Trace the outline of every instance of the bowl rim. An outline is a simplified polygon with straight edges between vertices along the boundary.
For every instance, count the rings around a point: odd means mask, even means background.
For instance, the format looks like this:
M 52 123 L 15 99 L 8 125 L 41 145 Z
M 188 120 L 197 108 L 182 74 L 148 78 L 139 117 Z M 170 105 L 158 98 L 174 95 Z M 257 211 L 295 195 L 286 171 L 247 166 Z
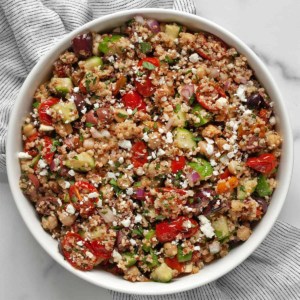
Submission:
M 123 293 L 146 295 L 160 295 L 177 293 L 199 287 L 217 279 L 234 269 L 253 253 L 268 234 L 273 226 L 280 212 L 285 200 L 292 175 L 293 159 L 293 142 L 291 126 L 286 108 L 281 94 L 272 76 L 260 58 L 242 41 L 236 36 L 219 25 L 205 18 L 192 14 L 171 9 L 149 8 L 139 8 L 141 9 L 126 10 L 103 16 L 89 22 L 79 27 L 75 30 L 67 34 L 44 55 L 32 69 L 23 84 L 19 92 L 10 116 L 7 136 L 6 149 L 8 179 L 11 191 L 16 205 L 23 220 L 31 233 L 44 250 L 57 262 L 72 273 L 81 278 L 100 287 Z M 78 271 L 62 260 L 59 260 L 52 250 L 47 247 L 46 243 L 40 240 L 38 232 L 35 229 L 35 224 L 32 224 L 30 219 L 22 209 L 19 197 L 16 187 L 16 171 L 13 165 L 13 161 L 17 159 L 14 147 L 14 124 L 17 117 L 17 110 L 22 107 L 23 93 L 30 88 L 29 84 L 38 74 L 39 70 L 49 59 L 61 46 L 71 40 L 71 38 L 84 31 L 100 23 L 106 22 L 110 19 L 117 19 L 125 16 L 154 14 L 157 13 L 164 13 L 169 17 L 184 17 L 192 21 L 196 21 L 201 23 L 216 30 L 222 39 L 226 37 L 232 40 L 234 48 L 238 46 L 247 52 L 246 57 L 250 56 L 259 66 L 266 77 L 269 81 L 270 87 L 278 100 L 276 104 L 278 105 L 281 111 L 282 119 L 284 119 L 283 125 L 285 133 L 286 155 L 286 164 L 284 165 L 285 177 L 281 186 L 279 203 L 277 203 L 274 213 L 268 223 L 264 223 L 264 228 L 260 228 L 255 240 L 248 242 L 246 250 L 242 253 L 225 268 L 204 279 L 200 282 L 192 279 L 198 274 L 188 276 L 191 280 L 184 284 L 178 284 L 180 280 L 175 281 L 175 284 L 169 284 L 169 288 L 161 288 L 161 284 L 155 283 L 145 286 L 141 283 L 134 283 L 118 286 L 108 280 L 104 282 L 99 282 L 94 279 L 89 277 L 86 272 Z M 147 289 L 148 286 L 156 289 Z

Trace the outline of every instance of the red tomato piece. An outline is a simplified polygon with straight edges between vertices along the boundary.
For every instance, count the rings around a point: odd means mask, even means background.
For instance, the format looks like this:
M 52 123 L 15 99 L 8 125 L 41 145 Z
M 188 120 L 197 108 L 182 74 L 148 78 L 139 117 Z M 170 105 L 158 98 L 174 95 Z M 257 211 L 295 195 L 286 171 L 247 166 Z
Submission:
M 53 122 L 51 116 L 47 114 L 47 110 L 51 107 L 56 104 L 60 101 L 58 98 L 50 98 L 41 103 L 38 109 L 39 118 L 41 123 L 47 125 L 51 126 Z
M 214 111 L 218 110 L 216 106 L 215 105 L 215 101 L 220 97 L 226 97 L 226 94 L 223 89 L 216 84 L 212 83 L 208 83 L 210 88 L 205 87 L 205 90 L 203 90 L 203 86 L 199 85 L 196 91 L 196 98 L 199 104 L 204 108 L 210 111 Z
M 222 179 L 226 179 L 231 176 L 231 173 L 230 173 L 228 168 L 226 168 L 224 172 L 219 175 L 219 178 Z
M 145 143 L 141 141 L 139 141 L 134 144 L 131 149 L 132 156 L 131 161 L 135 168 L 141 167 L 146 163 L 148 162 L 147 158 L 148 154 L 147 151 L 147 147 Z
M 181 170 L 185 167 L 186 163 L 185 157 L 181 156 L 182 157 L 179 157 L 171 162 L 171 169 L 173 173 L 176 173 Z
M 196 49 L 196 51 L 201 57 L 210 61 L 213 59 L 201 49 L 197 48 L 199 49 Z
M 122 102 L 124 103 L 125 107 L 133 109 L 137 108 L 139 110 L 145 110 L 146 106 L 146 104 L 143 100 L 141 96 L 138 92 L 134 91 L 130 91 L 122 96 Z
M 161 222 L 156 225 L 156 233 L 157 239 L 161 242 L 169 242 L 175 239 L 176 237 L 179 233 L 181 234 L 183 238 L 188 238 L 196 234 L 196 233 L 199 229 L 199 224 L 193 219 L 186 217 L 182 216 L 170 222 L 166 221 Z M 187 222 L 191 222 L 190 226 L 186 226 Z
M 171 268 L 176 270 L 180 273 L 182 273 L 184 269 L 184 264 L 179 262 L 177 258 L 178 257 L 174 257 L 172 258 L 166 257 L 164 260 L 167 265 Z
M 266 174 L 270 173 L 274 170 L 278 163 L 276 158 L 273 154 L 269 153 L 264 153 L 256 157 L 252 157 L 247 159 L 246 164 L 247 166 L 261 173 Z
M 155 87 L 154 86 L 149 78 L 145 78 L 147 79 L 143 79 L 140 81 L 135 80 L 135 86 L 138 93 L 145 97 L 149 97 L 153 95 L 155 91 Z
M 97 257 L 97 263 L 101 263 L 102 261 L 107 260 L 111 257 L 112 253 L 112 252 L 107 250 L 103 244 L 100 243 L 102 242 L 98 240 L 94 240 L 90 242 L 90 244 L 93 250 L 93 252 Z
M 181 189 L 178 189 L 170 187 L 161 187 L 163 188 L 158 188 L 158 191 L 165 192 L 172 192 L 176 193 L 180 195 L 185 195 L 186 191 L 185 193 L 185 190 Z
M 36 175 L 32 174 L 29 173 L 28 176 L 28 178 L 32 183 L 36 189 L 38 189 L 40 185 L 39 179 L 38 179 Z
M 53 144 L 52 143 L 52 139 L 50 137 L 46 136 L 43 139 L 43 154 L 42 156 L 43 158 L 47 163 L 49 165 L 52 163 L 53 159 L 55 153 L 51 150 L 53 150 L 52 148 Z
M 154 57 L 148 57 L 141 59 L 138 64 L 138 66 L 142 66 L 144 62 L 146 62 L 150 63 L 155 66 L 158 67 L 160 66 L 160 62 L 158 58 Z
M 97 260 L 97 256 L 95 254 L 93 249 L 89 243 L 85 241 L 78 233 L 69 232 L 62 238 L 61 246 L 62 252 L 65 258 L 74 268 L 85 271 L 92 270 L 95 265 Z
M 35 156 L 38 154 L 38 150 L 34 147 L 31 147 L 29 144 L 36 140 L 39 136 L 39 134 L 37 131 L 36 133 L 32 135 L 25 140 L 24 147 L 24 152 L 26 152 L 30 155 L 34 157 Z
M 77 181 L 79 182 L 75 182 L 75 184 L 70 187 L 69 191 L 69 195 L 72 202 L 76 210 L 79 211 L 80 215 L 85 218 L 89 217 L 94 211 L 95 209 L 95 204 L 98 200 L 98 197 L 88 198 L 86 201 L 83 196 L 86 195 L 87 197 L 89 193 L 97 192 L 97 189 L 91 184 L 87 182 L 83 181 Z

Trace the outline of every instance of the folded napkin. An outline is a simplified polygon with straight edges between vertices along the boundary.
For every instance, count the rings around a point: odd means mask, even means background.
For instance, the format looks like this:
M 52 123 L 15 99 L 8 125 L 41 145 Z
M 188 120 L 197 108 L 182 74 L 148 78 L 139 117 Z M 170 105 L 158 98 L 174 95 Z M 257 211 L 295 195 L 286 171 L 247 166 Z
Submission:
M 207 285 L 185 292 L 170 295 L 160 296 L 150 296 L 128 295 L 115 292 L 111 292 L 112 296 L 114 300 L 237 300 L 300 300 L 300 229 L 287 224 L 283 222 L 278 221 L 266 239 L 254 253 L 244 262 L 232 271 L 219 279 Z
M 1 93 L 0 106 L 0 172 L 5 172 L 5 141 L 10 111 L 18 94 L 20 88 L 27 75 L 42 55 L 67 33 L 91 20 L 100 16 L 115 12 L 120 10 L 147 7 L 171 8 L 188 12 L 195 13 L 193 0 L 71 0 L 0 0 L 0 39 L 1 43 L 0 52 L 1 67 L 0 72 L 0 89 Z M 251 257 L 233 271 L 216 281 L 202 287 L 183 293 L 158 297 L 129 295 L 112 292 L 113 300 L 147 300 L 158 299 L 163 300 L 178 299 L 232 300 L 230 299 L 256 300 L 260 299 L 267 300 L 292 300 L 300 299 L 300 229 L 291 226 L 281 222 L 277 223 L 267 238 Z
M 0 89 L 1 93 L 0 106 L 0 172 L 5 172 L 5 144 L 9 115 L 20 88 L 27 75 L 40 58 L 60 39 L 67 33 L 84 24 L 98 17 L 122 10 L 138 8 L 171 8 L 192 13 L 195 13 L 195 8 L 193 0 L 80 0 L 0 0 L 0 59 L 1 63 L 0 70 Z

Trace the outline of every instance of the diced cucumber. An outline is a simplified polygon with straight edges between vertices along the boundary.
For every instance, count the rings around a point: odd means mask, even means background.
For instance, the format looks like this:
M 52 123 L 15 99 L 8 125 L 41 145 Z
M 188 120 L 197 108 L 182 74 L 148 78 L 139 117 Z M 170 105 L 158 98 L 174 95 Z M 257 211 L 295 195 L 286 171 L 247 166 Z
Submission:
M 264 175 L 260 175 L 258 178 L 258 180 L 257 185 L 255 190 L 260 197 L 270 196 L 272 193 L 272 188 L 271 188 L 269 183 L 268 183 L 267 179 Z
M 30 164 L 30 167 L 33 167 L 37 164 L 41 157 L 42 156 L 38 154 L 38 155 L 35 156 L 32 160 Z
M 73 84 L 70 78 L 57 78 L 53 77 L 50 81 L 49 87 L 56 91 L 56 93 L 64 96 L 68 93 L 72 92 L 73 88 Z
M 151 279 L 158 282 L 166 283 L 171 281 L 173 277 L 172 271 L 173 270 L 169 267 L 164 263 L 163 263 L 152 272 L 150 276 Z
M 171 25 L 167 24 L 165 28 L 165 32 L 170 38 L 175 39 L 178 37 L 180 31 L 180 27 L 177 25 Z
M 77 157 L 66 161 L 65 160 L 65 165 L 68 167 L 73 169 L 77 171 L 87 172 L 95 167 L 95 163 L 94 158 L 90 156 L 87 152 L 83 152 L 77 155 Z
M 155 235 L 155 231 L 156 230 L 153 229 L 149 230 L 145 236 L 145 238 L 147 241 L 151 241 L 149 240 Z M 151 248 L 151 246 L 147 244 L 144 244 L 142 247 L 142 248 L 145 252 L 149 252 Z
M 207 179 L 212 175 L 213 171 L 213 169 L 210 163 L 206 160 L 202 158 L 196 158 L 197 161 L 188 163 L 188 165 L 200 175 L 200 179 L 202 180 L 206 180 Z
M 77 109 L 77 108 L 74 102 L 60 102 L 51 107 L 53 108 L 61 118 L 64 123 L 70 123 L 76 120 L 79 116 Z
M 249 196 L 254 192 L 257 185 L 257 180 L 255 177 L 254 179 L 250 179 L 244 180 L 241 181 L 239 186 L 237 188 L 237 199 L 242 200 Z
M 84 67 L 86 71 L 92 71 L 95 69 L 93 68 L 100 67 L 100 69 L 103 65 L 103 63 L 102 58 L 101 58 L 97 56 L 92 56 L 94 57 L 91 57 L 84 61 Z
M 219 218 L 212 222 L 212 225 L 215 231 L 215 234 L 219 240 L 219 241 L 223 241 L 227 238 L 229 237 L 230 232 L 228 227 L 227 218 L 224 216 L 220 216 Z
M 200 120 L 201 121 L 193 124 L 196 127 L 202 126 L 211 121 L 212 117 L 212 115 L 204 109 L 201 105 L 197 104 L 197 106 L 196 104 L 192 110 L 192 113 L 197 116 Z
M 174 130 L 174 141 L 179 148 L 184 149 L 191 150 L 196 147 L 196 143 L 194 140 L 193 134 L 189 131 L 186 129 L 182 128 L 178 128 Z
M 152 249 L 150 249 L 150 252 L 152 260 L 151 264 L 150 262 L 147 262 L 148 267 L 152 269 L 153 268 L 157 267 L 159 264 L 158 260 L 158 256 L 156 255 Z
M 129 252 L 123 254 L 123 258 L 125 262 L 126 267 L 130 267 L 134 265 L 135 265 L 136 261 L 135 255 L 132 253 L 127 253 Z
M 192 258 L 192 251 L 186 254 L 183 254 L 183 249 L 181 245 L 178 246 L 177 260 L 180 262 L 186 262 L 191 260 Z
M 100 53 L 111 55 L 117 52 L 113 44 L 113 43 L 117 41 L 122 37 L 119 35 L 113 35 L 110 37 L 108 36 L 103 38 L 103 41 L 99 43 L 98 49 Z
M 177 113 L 176 112 L 172 118 L 173 122 L 172 126 L 173 125 L 175 127 L 181 127 L 185 126 L 186 118 L 186 113 L 181 110 L 180 109 Z

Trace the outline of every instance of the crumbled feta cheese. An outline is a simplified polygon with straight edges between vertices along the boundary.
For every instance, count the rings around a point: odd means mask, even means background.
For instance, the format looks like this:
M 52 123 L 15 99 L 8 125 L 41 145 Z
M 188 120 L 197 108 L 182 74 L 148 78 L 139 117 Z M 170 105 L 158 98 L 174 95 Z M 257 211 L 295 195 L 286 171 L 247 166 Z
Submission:
M 166 143 L 173 143 L 173 137 L 171 132 L 167 132 L 166 137 L 166 141 L 165 139 Z
M 214 140 L 209 138 L 205 137 L 205 141 L 206 140 L 208 144 L 214 144 Z
M 126 219 L 121 221 L 121 224 L 125 227 L 129 227 L 131 222 L 130 223 L 130 218 L 128 218 Z
M 212 155 L 214 151 L 214 149 L 213 145 L 209 144 L 207 144 L 206 147 L 206 151 L 208 155 Z
M 203 215 L 201 215 L 198 217 L 201 223 L 200 229 L 207 238 L 211 238 L 215 235 L 214 230 L 212 226 L 210 221 Z
M 246 88 L 244 85 L 239 85 L 239 86 L 235 95 L 239 97 L 238 98 L 243 102 L 246 102 L 247 100 L 245 96 L 245 92 Z
M 85 114 L 87 111 L 87 107 L 84 107 L 81 111 L 82 114 Z
M 97 207 L 102 207 L 102 199 L 99 199 L 97 203 L 96 204 Z
M 81 240 L 76 243 L 78 246 L 83 246 L 83 241 Z
M 118 146 L 124 149 L 130 150 L 132 147 L 131 141 L 129 140 L 121 140 L 123 141 L 119 141 L 118 145 L 120 145 Z
M 131 164 L 127 166 L 128 171 L 129 170 L 133 169 L 133 164 Z
M 190 220 L 187 220 L 183 222 L 182 226 L 188 229 L 192 227 L 192 224 Z
M 45 131 L 45 132 L 54 130 L 54 127 L 53 126 L 49 126 L 47 125 L 41 124 L 39 128 L 40 131 Z
M 158 148 L 157 155 L 157 156 L 161 156 L 165 154 L 165 151 L 164 150 L 160 148 L 159 150 Z
M 269 120 L 269 122 L 271 125 L 275 125 L 276 123 L 276 119 L 273 115 Z
M 74 170 L 70 169 L 72 170 L 69 170 L 68 174 L 71 176 L 75 176 L 76 172 L 75 174 Z
M 44 170 L 40 171 L 39 175 L 44 176 L 45 176 L 49 173 L 48 172 L 45 168 Z
M 216 103 L 215 101 L 217 107 L 221 109 L 227 106 L 228 102 L 226 98 L 222 97 L 220 97 L 217 101 L 216 99 Z
M 132 115 L 133 114 L 133 110 L 129 108 L 126 110 L 128 115 Z
M 66 212 L 67 212 L 72 215 L 75 214 L 75 209 L 73 205 L 72 204 L 68 204 L 66 207 Z
M 94 106 L 95 109 L 98 109 L 99 107 L 99 103 L 95 103 Z
M 93 259 L 94 257 L 94 256 L 91 252 L 87 251 L 85 253 L 88 258 Z
M 129 195 L 133 195 L 134 192 L 132 187 L 128 188 L 127 187 L 126 194 Z
M 166 100 L 167 102 L 167 97 L 165 96 L 164 95 L 161 99 L 161 101 L 165 102 Z
M 196 245 L 198 246 L 194 246 L 194 251 L 200 251 L 201 247 L 200 249 L 200 246 Z
M 227 155 L 228 158 L 230 159 L 234 157 L 235 155 L 233 151 L 231 153 L 230 151 Z
M 130 242 L 132 246 L 135 246 L 137 244 L 135 240 L 134 239 L 130 239 Z
M 58 197 L 57 202 L 59 205 L 60 206 L 62 206 L 62 203 L 61 198 L 60 200 Z
M 122 164 L 124 163 L 124 158 L 122 157 L 121 156 L 118 160 L 119 163 Z
M 41 158 L 38 162 L 38 167 L 42 169 L 46 167 L 47 167 L 47 163 L 42 159 Z
M 135 216 L 134 223 L 141 223 L 142 219 L 142 216 L 139 214 L 138 214 Z
M 115 262 L 120 262 L 118 261 L 122 260 L 122 257 L 120 253 L 115 249 L 114 249 L 112 253 L 112 257 L 113 257 Z
M 223 149 L 227 151 L 231 149 L 229 148 L 231 148 L 229 144 L 225 143 L 223 146 Z
M 76 94 L 77 93 L 79 92 L 79 87 L 74 87 L 73 90 Z
M 18 154 L 18 158 L 21 159 L 31 159 L 32 157 L 32 156 L 25 152 L 19 152 Z
M 115 173 L 111 172 L 107 172 L 107 177 L 111 179 L 115 179 L 116 180 L 117 179 Z
M 70 182 L 66 181 L 63 183 L 65 183 L 65 187 L 67 190 L 70 186 Z
M 164 133 L 164 129 L 162 128 L 160 128 L 158 129 L 159 133 Z
M 139 169 L 138 167 L 136 171 L 137 175 L 141 176 L 144 175 L 145 172 L 144 171 L 142 167 L 139 167 Z
M 189 58 L 190 62 L 195 63 L 199 61 L 200 60 L 200 56 L 196 53 L 193 53 L 193 54 L 189 56 Z
M 98 192 L 93 192 L 88 194 L 88 198 L 97 198 L 99 196 Z
M 157 121 L 158 120 L 158 116 L 156 115 L 153 117 L 153 121 Z
M 220 244 L 218 241 L 215 241 L 209 245 L 209 250 L 211 254 L 215 254 L 220 252 L 221 249 Z
M 150 141 L 149 140 L 148 133 L 146 132 L 143 133 L 143 138 L 142 139 L 146 142 Z

